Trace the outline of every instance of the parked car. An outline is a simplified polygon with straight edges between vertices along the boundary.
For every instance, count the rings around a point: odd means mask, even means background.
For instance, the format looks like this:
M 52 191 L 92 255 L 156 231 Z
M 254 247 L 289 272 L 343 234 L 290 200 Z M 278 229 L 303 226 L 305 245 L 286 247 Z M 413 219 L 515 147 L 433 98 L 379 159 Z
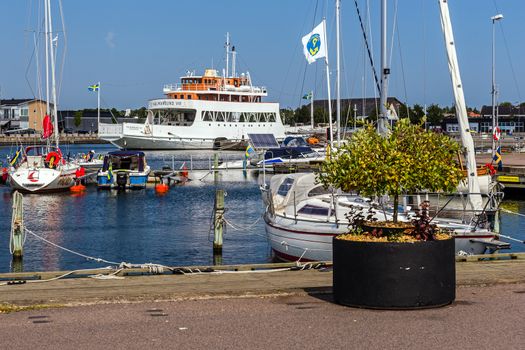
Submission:
M 86 130 L 77 130 L 77 133 L 80 134 L 89 134 L 90 132 Z
M 64 128 L 63 131 L 63 133 L 68 134 L 73 134 L 73 129 L 69 128 Z

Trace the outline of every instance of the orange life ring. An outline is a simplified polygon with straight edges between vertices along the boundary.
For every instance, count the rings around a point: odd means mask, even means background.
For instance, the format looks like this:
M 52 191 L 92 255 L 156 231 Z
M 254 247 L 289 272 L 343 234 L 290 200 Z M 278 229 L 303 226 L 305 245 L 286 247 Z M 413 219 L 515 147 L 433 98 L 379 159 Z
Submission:
M 59 162 L 61 158 L 61 156 L 59 153 L 52 151 L 48 153 L 45 160 L 45 163 L 49 165 L 49 168 L 55 168 Z

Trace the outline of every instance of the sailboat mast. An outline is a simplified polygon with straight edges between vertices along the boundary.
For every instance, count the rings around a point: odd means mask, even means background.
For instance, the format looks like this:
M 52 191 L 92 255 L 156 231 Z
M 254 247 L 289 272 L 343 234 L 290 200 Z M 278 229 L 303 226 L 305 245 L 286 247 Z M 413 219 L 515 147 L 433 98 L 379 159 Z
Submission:
M 332 110 L 332 102 L 331 98 L 330 81 L 329 65 L 328 54 L 328 45 L 326 45 L 326 49 L 325 62 L 326 68 L 327 90 L 328 103 L 329 125 L 329 142 L 330 148 L 332 151 L 333 147 L 333 133 Z M 323 33 L 326 33 L 326 21 L 327 20 L 323 19 Z
M 447 0 L 439 0 L 442 31 L 443 31 L 448 59 L 448 64 L 453 87 L 456 111 L 462 143 L 466 150 L 466 163 L 468 175 L 468 184 L 469 200 L 471 205 L 474 210 L 482 210 L 482 201 L 479 182 L 477 176 L 477 168 L 475 156 L 475 151 L 473 139 L 471 134 L 467 115 L 466 106 L 461 78 L 460 74 L 451 22 Z
M 380 112 L 378 120 L 378 131 L 380 135 L 386 135 L 387 131 L 387 120 L 387 113 L 388 77 L 390 73 L 390 70 L 387 66 L 387 0 L 382 0 L 381 11 L 381 80 L 380 103 Z
M 53 117 L 53 122 L 55 129 L 56 129 L 54 133 L 55 137 L 55 142 L 57 149 L 59 146 L 58 119 L 57 114 L 57 98 L 56 91 L 55 68 L 55 53 L 54 51 L 56 46 L 52 37 L 53 33 L 50 0 L 47 0 L 48 16 L 48 27 L 49 31 L 47 36 L 49 48 L 49 55 L 51 70 L 51 89 L 53 105 L 52 111 Z
M 45 34 L 44 32 L 45 46 L 45 71 L 46 93 L 46 114 L 49 115 L 50 113 L 50 105 L 49 84 L 49 52 L 47 42 L 47 38 L 49 30 L 48 25 L 48 11 L 47 4 L 48 0 L 44 0 L 44 28 Z
M 336 110 L 337 126 L 336 124 L 337 130 L 337 146 L 340 147 L 340 141 L 341 131 L 340 133 L 341 125 L 341 115 L 340 111 L 341 107 L 340 92 L 340 0 L 336 0 L 336 81 L 337 95 Z

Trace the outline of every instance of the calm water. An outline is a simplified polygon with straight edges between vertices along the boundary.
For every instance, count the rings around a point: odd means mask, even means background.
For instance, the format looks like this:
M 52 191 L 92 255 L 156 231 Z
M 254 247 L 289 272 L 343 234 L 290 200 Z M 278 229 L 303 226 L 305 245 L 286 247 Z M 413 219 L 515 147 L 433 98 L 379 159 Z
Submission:
M 213 264 L 212 248 L 213 234 L 210 229 L 216 187 L 211 176 L 207 176 L 208 182 L 195 180 L 185 185 L 172 187 L 166 195 L 158 196 L 152 187 L 145 190 L 117 193 L 113 191 L 97 191 L 96 186 L 89 186 L 84 195 L 75 195 L 67 192 L 63 193 L 36 195 L 24 194 L 24 220 L 27 228 L 55 243 L 90 256 L 100 257 L 110 261 L 139 263 L 152 262 L 170 265 L 188 265 Z M 255 227 L 245 232 L 235 231 L 228 227 L 223 239 L 223 264 L 248 263 L 263 263 L 271 260 L 270 250 L 265 237 L 264 226 L 261 220 Z M 239 177 L 239 181 L 220 183 L 227 193 L 225 201 L 227 219 L 240 226 L 249 226 L 259 218 L 264 210 L 256 179 Z M 55 270 L 89 268 L 106 265 L 88 261 L 48 245 L 29 235 L 25 244 L 23 270 Z M 0 272 L 11 270 L 11 258 L 9 252 L 9 234 L 11 222 L 11 190 L 0 186 Z M 148 152 L 147 159 L 154 170 L 174 161 L 177 168 L 182 164 L 182 159 L 191 159 L 205 167 L 212 152 Z M 98 152 L 105 152 L 113 148 L 107 146 L 63 146 L 63 152 L 74 154 L 92 149 Z M 10 147 L 0 148 L 0 159 L 5 159 L 5 155 L 15 150 Z M 229 152 L 228 157 L 240 159 L 242 152 Z
M 36 195 L 24 194 L 25 224 L 27 228 L 55 243 L 90 256 L 103 258 L 110 261 L 140 263 L 152 262 L 169 265 L 208 265 L 213 263 L 212 248 L 213 233 L 209 231 L 216 187 L 209 175 L 202 181 L 197 180 L 184 185 L 172 187 L 166 195 L 158 196 L 152 187 L 145 190 L 118 193 L 111 191 L 98 191 L 91 185 L 83 195 L 67 193 Z M 41 270 L 63 270 L 100 267 L 106 265 L 89 261 L 44 243 L 28 235 L 25 247 L 23 266 L 12 266 L 8 245 L 11 220 L 11 190 L 0 186 L 0 272 L 22 269 L 26 271 Z M 223 255 L 223 264 L 269 262 L 271 258 L 269 246 L 265 237 L 264 222 L 260 219 L 252 229 L 244 231 L 235 231 L 228 227 L 224 236 Z M 227 219 L 238 225 L 246 227 L 258 220 L 264 210 L 256 179 L 239 177 L 233 182 L 224 182 L 219 185 L 227 191 L 225 202 Z M 184 160 L 192 159 L 197 166 L 207 167 L 213 152 L 191 152 L 159 151 L 147 153 L 148 162 L 154 169 L 173 164 L 177 168 L 181 166 Z M 501 233 L 525 240 L 525 217 L 502 213 Z M 94 149 L 97 153 L 112 150 L 110 146 L 77 145 L 63 147 L 63 152 L 74 154 Z M 515 200 L 505 200 L 503 207 L 514 212 L 525 214 L 525 202 L 521 196 Z M 14 147 L 2 147 L 0 151 L 0 160 L 15 151 Z M 525 251 L 525 245 L 512 241 L 512 251 Z M 240 159 L 242 152 L 230 152 L 223 155 L 231 159 Z

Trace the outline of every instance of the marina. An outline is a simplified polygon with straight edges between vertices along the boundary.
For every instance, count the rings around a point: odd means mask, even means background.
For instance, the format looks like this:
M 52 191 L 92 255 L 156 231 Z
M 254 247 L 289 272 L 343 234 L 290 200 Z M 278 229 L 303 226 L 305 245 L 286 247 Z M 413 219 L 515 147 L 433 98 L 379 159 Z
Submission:
M 189 154 L 195 167 L 207 168 L 213 160 L 214 151 L 146 151 L 148 163 L 153 169 L 160 169 L 164 166 L 175 164 L 176 169 L 187 160 L 190 181 L 182 185 L 173 185 L 165 195 L 155 193 L 154 184 L 148 185 L 145 190 L 119 192 L 115 191 L 98 191 L 93 183 L 81 194 L 69 192 L 24 196 L 25 224 L 28 229 L 55 243 L 72 250 L 113 261 L 141 263 L 152 262 L 167 265 L 209 265 L 214 263 L 212 245 L 213 237 L 212 220 L 215 192 L 218 186 L 226 191 L 225 203 L 226 217 L 235 227 L 226 226 L 224 237 L 222 264 L 267 263 L 274 260 L 262 218 L 265 208 L 259 187 L 264 174 L 254 173 L 243 174 L 242 170 L 236 169 L 219 176 L 220 182 L 216 185 L 214 181 L 214 175 L 207 170 L 191 171 L 189 161 Z M 9 232 L 11 221 L 12 190 L 4 185 L 0 189 L 3 199 L 0 204 L 3 214 L 0 220 L 0 228 L 5 234 L 0 237 L 0 271 L 45 271 L 101 267 L 97 263 L 48 245 L 28 234 L 22 266 L 13 264 L 9 252 Z M 511 191 L 502 203 L 500 233 L 524 241 L 525 233 L 521 228 L 525 224 L 525 203 L 519 194 L 513 196 Z M 70 145 L 63 152 L 74 154 L 95 150 L 97 154 L 103 154 L 116 149 L 108 145 Z M 511 244 L 511 248 L 503 252 L 525 252 L 523 243 L 506 240 Z M 220 154 L 227 159 L 239 159 L 244 153 L 229 151 Z M 0 158 L 13 153 L 15 148 L 3 147 L 0 151 Z
M 160 348 L 383 348 L 387 349 L 517 347 L 525 340 L 520 320 L 524 311 L 525 279 L 525 103 L 520 95 L 522 66 L 513 67 L 511 52 L 518 57 L 523 48 L 508 48 L 505 32 L 516 38 L 515 5 L 504 4 L 505 15 L 482 4 L 474 11 L 461 1 L 437 0 L 432 9 L 385 0 L 343 3 L 339 0 L 232 6 L 221 4 L 112 4 L 64 3 L 60 0 L 30 1 L 23 21 L 18 1 L 8 8 L 13 15 L 1 22 L 17 40 L 6 39 L 17 62 L 3 57 L 0 87 L 0 312 L 2 340 L 16 348 L 142 348 L 154 346 Z M 471 54 L 487 44 L 489 23 L 492 31 L 491 106 L 484 104 L 488 98 L 488 49 Z M 509 61 L 496 63 L 496 54 L 506 53 Z M 495 47 L 501 35 L 507 50 Z M 107 21 L 116 13 L 127 21 Z M 513 23 L 513 31 L 504 31 L 502 23 Z M 22 59 L 28 59 L 25 71 L 20 70 Z M 64 12 L 74 19 L 66 26 Z M 186 15 L 199 10 L 198 20 Z M 24 32 L 26 48 L 19 47 Z

